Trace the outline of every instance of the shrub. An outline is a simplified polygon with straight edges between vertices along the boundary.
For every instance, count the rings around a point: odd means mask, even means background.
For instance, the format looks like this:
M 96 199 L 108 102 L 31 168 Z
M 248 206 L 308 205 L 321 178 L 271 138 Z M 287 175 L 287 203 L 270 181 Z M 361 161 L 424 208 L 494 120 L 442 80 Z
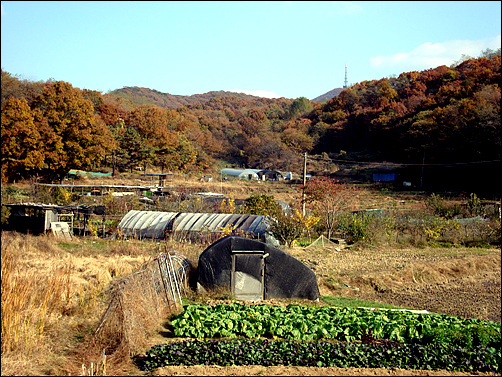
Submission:
M 343 213 L 338 216 L 338 218 L 336 230 L 341 233 L 343 237 L 347 239 L 351 242 L 369 241 L 370 236 L 371 232 L 370 225 L 372 221 L 372 215 L 364 213 Z
M 305 203 L 312 205 L 317 213 L 321 216 L 321 221 L 326 229 L 328 238 L 331 238 L 332 232 L 336 231 L 337 221 L 337 214 L 345 212 L 354 207 L 357 201 L 357 190 L 355 187 L 341 183 L 337 180 L 325 177 L 317 177 L 308 181 L 305 186 L 300 187 L 305 198 Z
M 280 205 L 274 199 L 273 195 L 261 194 L 252 194 L 249 198 L 245 199 L 239 211 L 243 214 L 261 215 L 273 217 L 278 217 L 282 215 L 282 209 Z
M 485 215 L 485 209 L 483 205 L 480 200 L 475 193 L 471 193 L 469 198 L 467 202 L 467 208 L 470 215 L 471 216 L 481 216 Z
M 447 219 L 452 219 L 461 214 L 461 207 L 458 205 L 448 205 L 444 199 L 440 196 L 433 193 L 426 201 L 426 205 L 428 209 L 432 211 L 433 214 L 442 218 Z
M 292 247 L 295 241 L 303 235 L 305 228 L 300 218 L 296 215 L 286 215 L 281 213 L 280 215 L 275 218 L 275 221 L 270 228 L 270 230 L 275 238 L 284 243 L 290 247 Z

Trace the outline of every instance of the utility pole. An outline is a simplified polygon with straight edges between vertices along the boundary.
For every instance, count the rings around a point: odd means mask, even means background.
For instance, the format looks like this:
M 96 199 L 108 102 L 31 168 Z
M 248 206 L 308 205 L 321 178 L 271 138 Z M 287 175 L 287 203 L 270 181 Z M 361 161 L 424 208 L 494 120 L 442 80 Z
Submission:
M 305 203 L 305 197 L 306 175 L 307 156 L 307 154 L 305 151 L 304 156 L 303 177 L 302 204 L 302 212 L 304 218 L 306 214 Z
M 423 157 L 422 168 L 421 172 L 420 185 L 421 189 L 423 186 L 423 180 L 424 170 L 425 156 L 425 152 L 424 150 Z

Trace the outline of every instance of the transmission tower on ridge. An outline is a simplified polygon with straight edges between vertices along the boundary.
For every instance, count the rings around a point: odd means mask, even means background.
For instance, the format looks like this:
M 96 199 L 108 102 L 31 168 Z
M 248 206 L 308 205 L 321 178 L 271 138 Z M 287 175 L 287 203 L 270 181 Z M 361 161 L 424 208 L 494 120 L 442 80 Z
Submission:
M 343 89 L 348 88 L 348 84 L 347 71 L 347 64 L 345 64 L 345 78 L 343 88 L 345 88 Z

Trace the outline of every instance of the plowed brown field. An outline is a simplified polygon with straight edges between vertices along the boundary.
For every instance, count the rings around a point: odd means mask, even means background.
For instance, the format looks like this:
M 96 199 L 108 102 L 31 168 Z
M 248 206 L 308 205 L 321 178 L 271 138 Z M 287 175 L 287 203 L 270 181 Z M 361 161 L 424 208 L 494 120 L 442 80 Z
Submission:
M 316 248 L 294 248 L 286 250 L 313 269 L 318 277 L 321 295 L 340 296 L 385 303 L 394 305 L 467 318 L 501 321 L 501 261 L 500 250 L 441 249 L 359 250 L 318 247 Z M 346 368 L 234 366 L 230 367 L 208 366 L 171 366 L 155 370 L 153 375 L 199 375 L 214 376 L 253 375 L 366 376 L 442 376 L 495 375 L 490 373 L 465 373 L 442 371 Z M 154 338 L 151 345 L 173 340 Z M 281 300 L 271 300 L 270 304 L 281 304 Z

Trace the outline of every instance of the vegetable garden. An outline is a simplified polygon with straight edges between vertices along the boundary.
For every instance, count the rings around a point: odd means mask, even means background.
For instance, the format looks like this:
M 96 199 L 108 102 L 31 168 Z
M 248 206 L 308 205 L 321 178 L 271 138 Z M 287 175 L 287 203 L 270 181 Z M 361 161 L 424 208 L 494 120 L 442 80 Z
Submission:
M 264 304 L 248 305 L 235 303 L 213 306 L 196 304 L 186 305 L 184 311 L 171 320 L 173 336 L 191 339 L 154 346 L 142 357 L 137 357 L 137 365 L 144 370 L 150 370 L 168 365 L 258 365 L 269 366 L 278 365 L 334 367 L 427 369 L 437 369 L 459 371 L 499 372 L 501 359 L 501 324 L 497 322 L 462 318 L 439 314 L 426 314 L 407 311 L 374 310 L 358 308 L 336 308 L 325 306 L 306 306 L 291 304 L 285 307 Z

